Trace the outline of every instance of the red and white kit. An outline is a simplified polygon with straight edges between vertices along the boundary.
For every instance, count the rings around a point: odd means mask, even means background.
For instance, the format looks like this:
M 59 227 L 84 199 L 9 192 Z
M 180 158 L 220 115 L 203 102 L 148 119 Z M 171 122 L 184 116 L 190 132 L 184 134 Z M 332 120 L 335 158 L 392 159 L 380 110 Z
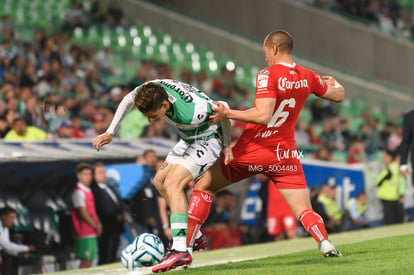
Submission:
M 248 124 L 233 148 L 234 160 L 226 167 L 223 162 L 221 166 L 223 174 L 232 182 L 236 182 L 259 173 L 267 175 L 278 187 L 283 189 L 306 188 L 306 184 L 300 160 L 304 152 L 295 148 L 294 129 L 300 112 L 308 96 L 312 93 L 320 97 L 324 95 L 328 87 L 324 80 L 314 72 L 294 64 L 279 63 L 272 67 L 261 70 L 256 77 L 256 91 L 255 98 L 275 98 L 276 102 L 271 120 L 267 125 L 253 124 Z

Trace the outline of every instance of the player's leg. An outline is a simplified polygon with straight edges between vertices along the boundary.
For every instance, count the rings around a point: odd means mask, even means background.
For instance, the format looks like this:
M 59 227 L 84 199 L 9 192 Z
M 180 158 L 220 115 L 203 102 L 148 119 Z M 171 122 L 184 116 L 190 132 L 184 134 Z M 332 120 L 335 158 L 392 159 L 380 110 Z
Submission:
M 188 210 L 187 244 L 187 246 L 190 251 L 194 248 L 195 251 L 207 248 L 207 241 L 202 234 L 200 230 L 201 226 L 205 221 L 210 213 L 211 203 L 213 199 L 213 194 L 219 190 L 227 186 L 232 183 L 223 174 L 221 170 L 222 159 L 218 159 L 200 179 L 195 185 Z
M 174 166 L 174 164 L 166 160 L 164 162 L 159 169 L 154 177 L 154 185 L 160 194 L 166 201 L 167 205 L 169 205 L 169 201 L 165 188 L 164 183 L 167 176 Z
M 163 272 L 181 266 L 190 264 L 192 260 L 191 255 L 187 252 L 186 241 L 188 201 L 184 189 L 193 179 L 193 176 L 189 169 L 178 163 L 171 169 L 171 170 L 166 177 L 164 182 L 164 186 L 166 194 L 169 199 L 169 204 L 171 212 L 170 218 L 171 230 L 173 241 L 171 249 L 164 261 L 152 269 L 153 272 Z
M 221 158 L 216 160 L 214 164 L 209 168 L 207 172 L 205 172 L 203 176 L 198 180 L 194 188 L 194 189 L 212 194 L 233 183 L 231 181 L 227 179 L 225 175 L 224 176 L 221 169 L 221 165 L 223 161 Z
M 165 180 L 167 176 L 172 169 L 175 165 L 175 164 L 181 160 L 182 156 L 186 150 L 187 150 L 188 146 L 183 140 L 180 140 L 173 148 L 168 154 L 163 164 L 162 164 L 160 168 L 157 172 L 154 178 L 154 184 L 161 196 L 165 199 L 168 206 L 170 205 L 169 203 L 169 199 L 166 192 L 164 185 Z
M 177 163 L 167 176 L 164 185 L 167 195 L 169 198 L 169 204 L 171 212 L 171 227 L 173 239 L 173 245 L 171 249 L 181 251 L 186 251 L 186 246 L 185 241 L 187 226 L 187 218 L 188 204 L 187 197 L 184 191 L 185 187 L 193 180 L 193 176 L 187 168 Z
M 340 252 L 336 249 L 328 239 L 328 235 L 323 221 L 321 217 L 317 213 L 312 210 L 310 202 L 309 194 L 307 189 L 280 189 L 281 193 L 291 208 L 292 212 L 299 221 L 304 227 L 306 231 L 310 233 L 317 242 L 320 250 L 325 257 L 338 257 L 342 256 Z
M 189 146 L 181 158 L 168 174 L 165 180 L 164 185 L 169 201 L 171 212 L 171 227 L 173 239 L 173 244 L 172 249 L 165 260 L 159 265 L 152 269 L 153 272 L 159 272 L 166 271 L 184 265 L 190 264 L 192 260 L 191 255 L 188 253 L 186 243 L 187 230 L 188 204 L 184 191 L 184 187 L 192 180 L 199 177 L 211 166 L 220 154 L 221 150 L 221 142 L 215 139 L 212 139 L 207 142 L 202 140 L 195 142 Z
M 294 172 L 298 171 L 298 173 L 292 174 L 278 174 L 278 172 L 267 174 L 275 183 L 276 186 L 288 204 L 295 218 L 298 219 L 305 229 L 317 241 L 319 249 L 325 257 L 338 257 L 343 255 L 336 249 L 328 239 L 328 235 L 322 218 L 312 209 L 311 205 L 309 192 L 307 188 L 306 182 L 300 163 L 297 163 L 293 165 L 297 167 Z
M 97 258 L 97 250 L 98 246 L 96 237 L 88 237 L 84 238 L 79 238 L 75 239 L 78 241 L 77 248 L 75 245 L 75 249 L 79 249 L 75 252 L 77 254 L 80 259 L 80 268 L 88 268 L 92 266 L 92 264 L 93 260 Z
M 207 246 L 207 240 L 202 235 L 200 231 L 201 226 L 207 218 L 211 207 L 212 195 L 217 191 L 233 183 L 257 174 L 258 172 L 248 168 L 253 161 L 255 152 L 247 153 L 243 145 L 237 144 L 232 148 L 234 159 L 229 165 L 224 165 L 222 158 L 217 159 L 214 163 L 197 183 L 193 191 L 193 195 L 190 201 L 188 221 L 187 240 L 187 245 L 189 249 L 194 247 L 194 251 L 201 249 L 205 249 Z

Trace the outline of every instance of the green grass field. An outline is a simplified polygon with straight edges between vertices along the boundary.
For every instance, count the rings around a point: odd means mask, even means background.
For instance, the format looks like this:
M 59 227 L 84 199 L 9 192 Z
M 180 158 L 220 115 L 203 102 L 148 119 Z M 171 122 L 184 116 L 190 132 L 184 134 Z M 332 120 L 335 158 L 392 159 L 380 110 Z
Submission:
M 414 274 L 414 234 L 384 238 L 339 246 L 339 248 L 345 255 L 341 258 L 322 258 L 317 255 L 317 251 L 311 250 L 284 255 L 273 256 L 262 259 L 252 260 L 235 263 L 208 266 L 182 271 L 181 274 L 213 274 L 217 275 L 222 274 L 310 274 Z
M 342 253 L 343 258 L 323 258 L 317 248 L 316 244 L 312 238 L 305 238 L 288 241 L 253 245 L 205 252 L 196 254 L 191 267 L 183 270 L 171 271 L 175 274 L 212 274 L 216 275 L 225 274 L 337 274 L 414 274 L 414 222 L 400 225 L 383 227 L 372 229 L 334 234 L 329 237 Z M 140 274 L 150 274 L 152 269 L 146 268 L 138 271 L 130 272 L 123 268 L 119 263 L 83 270 L 75 270 L 53 273 L 62 275 L 75 274 L 79 275 Z

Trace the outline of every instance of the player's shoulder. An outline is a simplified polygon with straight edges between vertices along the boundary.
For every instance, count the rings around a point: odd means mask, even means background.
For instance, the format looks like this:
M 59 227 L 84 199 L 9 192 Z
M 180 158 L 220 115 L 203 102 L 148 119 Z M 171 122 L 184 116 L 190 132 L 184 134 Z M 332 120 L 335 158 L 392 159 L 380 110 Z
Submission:
M 293 72 L 298 71 L 304 73 L 314 73 L 313 71 L 307 68 L 297 65 L 296 63 L 292 64 L 283 63 L 279 63 L 275 65 L 274 66 L 265 68 L 259 71 L 257 75 L 276 75 L 293 74 Z
M 301 72 L 304 73 L 313 75 L 317 74 L 314 71 L 308 68 L 306 68 L 296 64 L 295 67 L 296 70 Z
M 296 71 L 304 78 L 313 83 L 317 83 L 318 82 L 323 86 L 325 85 L 323 80 L 322 79 L 319 74 L 318 74 L 314 71 L 308 68 L 302 67 L 298 65 L 296 65 Z
M 261 70 L 258 72 L 258 75 L 269 75 L 271 72 L 271 68 L 265 68 Z

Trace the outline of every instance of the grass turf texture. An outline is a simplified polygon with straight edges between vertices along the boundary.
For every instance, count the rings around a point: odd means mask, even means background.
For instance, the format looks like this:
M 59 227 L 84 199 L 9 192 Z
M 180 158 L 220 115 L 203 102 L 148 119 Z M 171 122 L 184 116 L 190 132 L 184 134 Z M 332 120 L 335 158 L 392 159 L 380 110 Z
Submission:
M 188 270 L 171 271 L 175 274 L 252 274 L 363 274 L 414 274 L 414 222 L 397 225 L 330 235 L 330 238 L 343 254 L 343 258 L 323 258 L 319 252 L 315 241 L 311 238 L 303 238 L 290 241 L 277 242 L 210 251 L 195 254 L 192 265 Z M 64 275 L 72 274 L 92 275 L 151 274 L 151 268 L 144 268 L 138 271 L 130 272 L 123 268 L 119 262 L 86 270 L 72 270 L 54 273 Z
M 338 246 L 339 250 L 343 251 L 344 256 L 341 258 L 325 258 L 317 257 L 314 250 L 309 250 L 285 255 L 281 255 L 254 260 L 194 268 L 181 271 L 180 274 L 212 274 L 216 275 L 223 274 L 235 274 L 239 275 L 248 274 L 414 274 L 414 234 L 385 238 Z

